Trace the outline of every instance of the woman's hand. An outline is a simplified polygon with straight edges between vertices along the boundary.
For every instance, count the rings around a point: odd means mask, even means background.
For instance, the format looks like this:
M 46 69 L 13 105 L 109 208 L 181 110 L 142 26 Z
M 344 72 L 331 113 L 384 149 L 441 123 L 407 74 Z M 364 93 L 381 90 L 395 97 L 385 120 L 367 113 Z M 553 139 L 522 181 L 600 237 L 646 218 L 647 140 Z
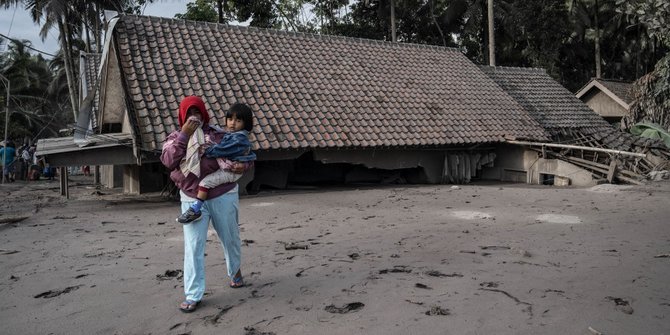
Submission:
M 181 131 L 189 137 L 200 127 L 200 122 L 193 120 L 190 119 L 186 121 L 182 127 Z

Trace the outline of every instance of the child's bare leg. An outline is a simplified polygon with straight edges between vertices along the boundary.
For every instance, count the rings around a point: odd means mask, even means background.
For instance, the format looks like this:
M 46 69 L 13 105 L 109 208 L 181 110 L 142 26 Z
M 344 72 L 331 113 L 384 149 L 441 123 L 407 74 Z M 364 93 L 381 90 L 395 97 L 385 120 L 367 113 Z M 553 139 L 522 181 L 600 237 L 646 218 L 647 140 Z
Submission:
M 208 189 L 207 189 L 200 187 L 197 194 L 197 199 L 202 200 L 207 200 L 208 194 Z

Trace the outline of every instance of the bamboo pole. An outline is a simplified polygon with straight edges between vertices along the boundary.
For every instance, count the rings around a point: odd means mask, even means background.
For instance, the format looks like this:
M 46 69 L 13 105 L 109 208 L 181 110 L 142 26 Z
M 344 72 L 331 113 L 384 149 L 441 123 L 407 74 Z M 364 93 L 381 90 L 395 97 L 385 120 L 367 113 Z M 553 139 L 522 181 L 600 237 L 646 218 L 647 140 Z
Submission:
M 631 156 L 635 157 L 646 158 L 646 154 L 625 151 L 610 149 L 587 147 L 583 146 L 569 145 L 549 143 L 535 142 L 531 142 L 511 140 L 507 140 L 507 143 L 521 145 L 533 146 L 548 147 L 583 150 L 588 151 L 611 153 L 612 154 Z

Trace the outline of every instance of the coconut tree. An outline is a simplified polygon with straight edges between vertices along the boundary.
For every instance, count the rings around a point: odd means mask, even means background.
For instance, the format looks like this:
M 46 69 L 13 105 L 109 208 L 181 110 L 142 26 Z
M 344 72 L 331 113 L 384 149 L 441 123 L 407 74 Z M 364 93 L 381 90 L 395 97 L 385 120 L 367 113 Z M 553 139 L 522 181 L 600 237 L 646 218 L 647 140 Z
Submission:
M 11 112 L 9 132 L 9 136 L 14 138 L 21 137 L 29 137 L 34 138 L 44 134 L 55 134 L 58 128 L 62 126 L 64 121 L 59 109 L 51 103 L 56 100 L 49 94 L 47 89 L 50 84 L 52 76 L 47 61 L 39 55 L 34 56 L 29 53 L 27 46 L 31 42 L 25 41 L 12 41 L 7 52 L 0 55 L 0 72 L 11 81 Z
M 75 47 L 75 40 L 79 39 L 94 26 L 99 28 L 95 30 L 97 50 L 101 50 L 100 16 L 103 9 L 112 9 L 121 10 L 126 9 L 135 4 L 135 1 L 123 0 L 99 0 L 95 1 L 73 0 L 0 0 L 0 6 L 7 8 L 11 6 L 22 6 L 29 11 L 34 22 L 41 25 L 40 35 L 42 39 L 46 38 L 49 31 L 53 28 L 57 28 L 59 33 L 59 40 L 62 52 L 72 112 L 75 118 L 78 111 L 78 97 L 76 67 L 77 55 Z M 89 29 L 85 30 L 81 27 L 85 24 Z M 142 0 L 142 4 L 148 0 Z M 93 17 L 97 14 L 97 18 Z

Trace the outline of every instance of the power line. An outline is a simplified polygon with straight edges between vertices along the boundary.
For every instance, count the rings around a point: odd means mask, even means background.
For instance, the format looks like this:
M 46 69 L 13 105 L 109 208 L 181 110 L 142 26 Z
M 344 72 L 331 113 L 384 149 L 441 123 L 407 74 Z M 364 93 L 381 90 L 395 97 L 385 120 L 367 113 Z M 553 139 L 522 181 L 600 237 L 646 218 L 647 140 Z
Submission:
M 27 48 L 32 50 L 55 58 L 57 56 L 56 55 L 37 49 L 29 45 L 24 43 L 20 40 L 12 38 L 1 33 L 0 32 L 0 37 L 7 39 L 16 43 L 20 43 L 24 45 Z

